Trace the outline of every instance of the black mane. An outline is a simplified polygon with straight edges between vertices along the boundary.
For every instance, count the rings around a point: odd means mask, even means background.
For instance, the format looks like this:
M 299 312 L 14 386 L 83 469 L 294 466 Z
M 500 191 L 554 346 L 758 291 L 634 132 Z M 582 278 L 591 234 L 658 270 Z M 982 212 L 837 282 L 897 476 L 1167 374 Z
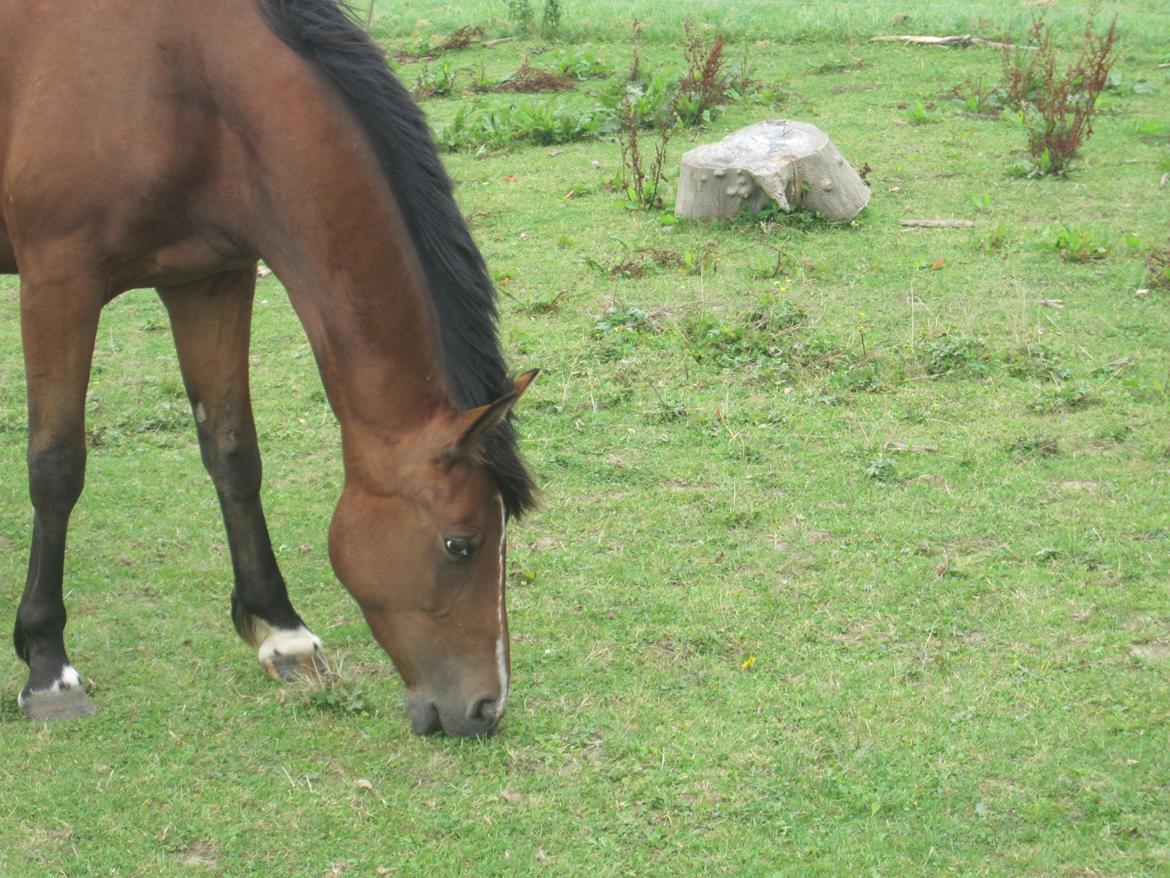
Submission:
M 347 8 L 336 0 L 255 0 L 265 21 L 284 43 L 311 63 L 335 87 L 367 135 L 399 204 L 425 272 L 439 322 L 444 370 L 457 407 L 467 409 L 492 402 L 512 391 L 497 339 L 495 292 L 481 255 L 454 200 L 452 184 L 441 162 L 425 117 L 387 65 L 384 54 L 348 14 Z M 486 444 L 485 461 L 496 477 L 508 515 L 518 517 L 533 504 L 534 486 L 520 458 L 511 422 L 503 422 Z

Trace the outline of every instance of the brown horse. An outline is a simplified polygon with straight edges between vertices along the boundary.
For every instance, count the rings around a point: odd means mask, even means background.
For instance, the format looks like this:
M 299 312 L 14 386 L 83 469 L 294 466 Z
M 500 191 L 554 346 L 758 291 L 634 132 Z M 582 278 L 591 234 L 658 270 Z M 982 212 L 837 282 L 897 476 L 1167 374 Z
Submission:
M 79 0 L 0 0 L 0 272 L 18 273 L 29 414 L 28 468 L 34 517 L 27 584 L 16 618 L 14 643 L 30 674 L 19 701 L 32 719 L 85 715 L 95 709 L 66 655 L 62 577 L 68 519 L 83 487 L 85 397 L 100 310 L 129 288 L 156 287 L 167 309 L 203 457 L 220 499 L 234 571 L 232 619 L 273 677 L 322 671 L 321 644 L 293 609 L 274 557 L 259 497 L 261 470 L 248 389 L 248 345 L 257 260 L 263 257 L 284 284 L 309 339 L 340 428 L 346 482 L 328 534 L 330 561 L 404 679 L 413 729 L 464 736 L 491 735 L 504 712 L 510 657 L 504 599 L 505 523 L 531 505 L 533 488 L 518 455 L 509 415 L 534 373 L 510 383 L 497 343 L 493 287 L 458 209 L 423 117 L 370 41 L 333 0 Z

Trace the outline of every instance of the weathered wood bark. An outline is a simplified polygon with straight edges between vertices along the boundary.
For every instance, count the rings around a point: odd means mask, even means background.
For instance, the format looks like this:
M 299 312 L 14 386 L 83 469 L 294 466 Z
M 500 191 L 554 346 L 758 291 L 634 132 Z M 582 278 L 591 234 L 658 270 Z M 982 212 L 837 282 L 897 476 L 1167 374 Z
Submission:
M 768 200 L 774 201 L 788 212 L 798 206 L 817 212 L 830 221 L 848 221 L 857 215 L 868 203 L 870 190 L 824 132 L 812 125 L 794 121 L 764 121 L 737 131 L 720 141 L 695 148 L 683 155 L 675 213 L 682 218 L 715 219 L 736 215 L 742 208 L 757 213 Z

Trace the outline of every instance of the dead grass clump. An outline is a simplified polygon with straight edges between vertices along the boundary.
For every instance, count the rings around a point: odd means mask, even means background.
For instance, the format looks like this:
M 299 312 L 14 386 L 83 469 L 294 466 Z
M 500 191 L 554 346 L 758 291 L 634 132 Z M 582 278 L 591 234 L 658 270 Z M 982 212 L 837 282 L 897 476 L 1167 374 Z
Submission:
M 532 67 L 526 61 L 512 75 L 493 89 L 498 92 L 521 93 L 555 92 L 575 90 L 577 85 L 576 81 L 572 76 Z
M 602 262 L 589 258 L 585 259 L 587 263 L 610 278 L 640 279 L 660 269 L 679 269 L 686 268 L 688 263 L 687 256 L 673 251 L 651 247 L 643 247 L 627 252 L 624 256 L 609 262 Z
M 476 26 L 463 26 L 453 32 L 436 48 L 440 51 L 447 51 L 458 50 L 467 48 L 484 37 L 485 33 L 482 27 Z
M 1149 289 L 1154 289 L 1162 291 L 1170 291 L 1170 244 L 1162 249 L 1151 249 L 1145 256 L 1145 269 L 1144 286 Z
M 684 259 L 679 253 L 658 248 L 648 247 L 644 248 L 638 248 L 635 252 L 648 258 L 655 264 L 661 267 L 670 268 L 681 268 L 684 264 Z

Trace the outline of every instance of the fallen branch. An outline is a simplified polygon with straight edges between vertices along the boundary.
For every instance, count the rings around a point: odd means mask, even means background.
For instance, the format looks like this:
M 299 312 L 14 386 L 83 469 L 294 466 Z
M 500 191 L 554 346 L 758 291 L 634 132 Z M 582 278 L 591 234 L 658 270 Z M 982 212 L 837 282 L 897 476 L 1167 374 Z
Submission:
M 891 440 L 885 442 L 882 450 L 894 453 L 900 453 L 921 454 L 937 452 L 939 449 L 937 445 L 915 445 Z
M 438 46 L 438 50 L 444 52 L 468 48 L 478 39 L 484 37 L 484 31 L 482 27 L 463 26 L 448 35 L 444 42 Z
M 894 35 L 874 36 L 870 41 L 894 41 L 917 44 L 964 48 L 972 45 L 1002 49 L 1018 49 L 1035 50 L 1035 46 L 1022 46 L 1014 44 L 987 40 L 966 34 L 946 36 Z
M 517 38 L 509 36 L 509 37 L 498 38 L 484 41 L 481 45 L 484 47 L 491 47 L 507 43 L 515 40 Z
M 903 228 L 973 228 L 977 225 L 973 221 L 948 219 L 903 219 L 900 223 Z

